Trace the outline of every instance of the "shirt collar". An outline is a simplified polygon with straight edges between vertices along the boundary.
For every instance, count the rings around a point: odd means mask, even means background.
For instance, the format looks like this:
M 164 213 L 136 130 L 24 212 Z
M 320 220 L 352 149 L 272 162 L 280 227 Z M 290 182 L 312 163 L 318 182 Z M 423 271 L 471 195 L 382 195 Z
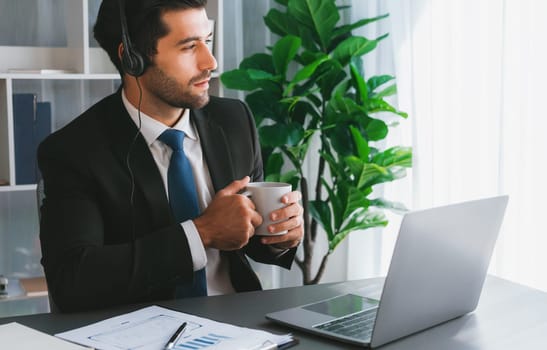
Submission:
M 140 122 L 141 126 L 140 131 L 149 146 L 169 127 L 162 123 L 147 115 L 141 111 L 140 114 Z M 184 132 L 187 138 L 196 141 L 198 140 L 197 133 L 194 129 L 193 125 L 190 122 L 190 112 L 188 108 L 185 108 L 182 116 L 178 121 L 171 129 L 176 129 Z M 131 118 L 138 127 L 139 124 L 139 110 L 129 102 L 125 95 L 125 90 L 122 88 L 122 101 L 127 111 Z

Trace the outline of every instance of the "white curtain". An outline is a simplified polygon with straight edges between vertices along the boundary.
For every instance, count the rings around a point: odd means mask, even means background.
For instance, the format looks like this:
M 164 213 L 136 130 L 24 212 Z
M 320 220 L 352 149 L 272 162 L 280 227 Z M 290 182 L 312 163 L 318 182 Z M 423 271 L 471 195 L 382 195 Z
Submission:
M 450 1 L 418 0 L 389 0 L 384 5 L 390 14 L 391 30 L 399 92 L 399 107 L 409 112 L 411 125 L 409 131 L 414 149 L 414 163 L 410 204 L 412 208 L 422 208 L 498 194 L 509 194 L 510 200 L 490 270 L 494 274 L 547 291 L 547 240 L 544 227 L 547 191 L 547 185 L 543 177 L 546 173 L 547 123 L 545 89 L 543 85 L 547 80 L 547 50 L 544 45 L 547 34 L 547 2 L 543 0 L 472 0 Z M 383 264 L 377 269 L 384 273 L 387 266 L 384 251 Z M 386 235 L 387 246 L 392 242 L 392 236 Z

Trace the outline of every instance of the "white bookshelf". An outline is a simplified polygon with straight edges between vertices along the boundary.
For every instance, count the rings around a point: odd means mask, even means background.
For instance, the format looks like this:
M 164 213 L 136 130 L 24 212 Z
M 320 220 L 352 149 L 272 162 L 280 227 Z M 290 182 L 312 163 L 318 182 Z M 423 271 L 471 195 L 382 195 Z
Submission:
M 58 130 L 102 98 L 116 91 L 120 84 L 119 75 L 107 55 L 94 40 L 92 30 L 101 0 L 0 0 L 0 78 L 0 180 L 7 180 L 10 185 L 0 186 L 0 274 L 23 277 L 41 272 L 38 233 L 38 217 L 35 196 L 36 184 L 17 184 L 15 170 L 15 152 L 13 102 L 13 93 L 35 93 L 39 101 L 50 101 L 52 110 L 52 131 Z M 222 30 L 223 0 L 208 0 L 207 10 L 209 17 L 215 21 L 214 53 L 219 64 L 218 71 L 214 73 L 210 91 L 212 95 L 222 95 L 222 90 L 218 77 L 223 68 L 223 43 Z M 61 70 L 67 73 L 43 74 L 9 72 L 13 69 L 32 71 L 40 69 Z

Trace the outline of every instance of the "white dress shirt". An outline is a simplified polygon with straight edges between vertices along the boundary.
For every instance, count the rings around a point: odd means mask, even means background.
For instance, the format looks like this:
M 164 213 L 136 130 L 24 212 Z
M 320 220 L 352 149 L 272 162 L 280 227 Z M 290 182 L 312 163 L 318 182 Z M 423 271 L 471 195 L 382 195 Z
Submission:
M 191 252 L 194 272 L 206 266 L 208 295 L 226 294 L 235 292 L 229 277 L 228 262 L 223 259 L 218 250 L 211 248 L 205 249 L 202 242 L 197 229 L 191 219 L 181 223 L 187 238 Z M 183 131 L 186 136 L 183 143 L 184 151 L 191 165 L 195 181 L 200 212 L 204 211 L 211 201 L 214 195 L 214 190 L 208 168 L 203 155 L 198 132 L 190 121 L 189 109 L 185 109 L 181 118 L 172 128 Z M 164 124 L 148 116 L 141 111 L 139 121 L 139 111 L 127 99 L 123 90 L 122 97 L 124 105 L 130 116 L 137 126 L 141 126 L 140 131 L 150 150 L 160 172 L 168 198 L 168 187 L 167 174 L 172 152 L 170 147 L 157 139 L 168 127 Z

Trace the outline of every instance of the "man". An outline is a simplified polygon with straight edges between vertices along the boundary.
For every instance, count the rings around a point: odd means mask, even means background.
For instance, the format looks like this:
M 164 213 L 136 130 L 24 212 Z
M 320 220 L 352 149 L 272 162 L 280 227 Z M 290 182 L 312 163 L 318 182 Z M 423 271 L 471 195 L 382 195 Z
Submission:
M 249 109 L 241 101 L 209 97 L 208 90 L 210 77 L 217 64 L 207 45 L 212 33 L 205 10 L 206 0 L 132 0 L 125 4 L 116 0 L 103 0 L 94 30 L 96 39 L 107 52 L 122 75 L 123 85 L 118 92 L 105 98 L 42 143 L 38 152 L 38 162 L 44 178 L 45 199 L 41 209 L 41 229 L 42 261 L 52 299 L 61 311 L 76 311 L 122 304 L 196 295 L 208 295 L 261 289 L 260 282 L 250 266 L 246 256 L 260 262 L 290 268 L 297 247 L 303 235 L 299 192 L 292 192 L 281 199 L 287 206 L 272 213 L 272 219 L 285 221 L 269 226 L 271 233 L 288 230 L 286 235 L 254 237 L 254 230 L 262 221 L 251 200 L 239 194 L 249 181 L 261 181 L 263 177 L 262 163 L 256 130 Z M 170 171 L 176 151 L 163 136 L 174 131 L 178 135 L 183 135 L 183 152 L 190 167 L 190 184 L 199 208 L 197 216 L 175 210 L 174 204 L 182 194 L 171 192 L 175 187 Z M 122 36 L 124 13 L 127 19 L 127 32 Z M 187 206 L 191 201 L 184 196 L 182 203 Z

